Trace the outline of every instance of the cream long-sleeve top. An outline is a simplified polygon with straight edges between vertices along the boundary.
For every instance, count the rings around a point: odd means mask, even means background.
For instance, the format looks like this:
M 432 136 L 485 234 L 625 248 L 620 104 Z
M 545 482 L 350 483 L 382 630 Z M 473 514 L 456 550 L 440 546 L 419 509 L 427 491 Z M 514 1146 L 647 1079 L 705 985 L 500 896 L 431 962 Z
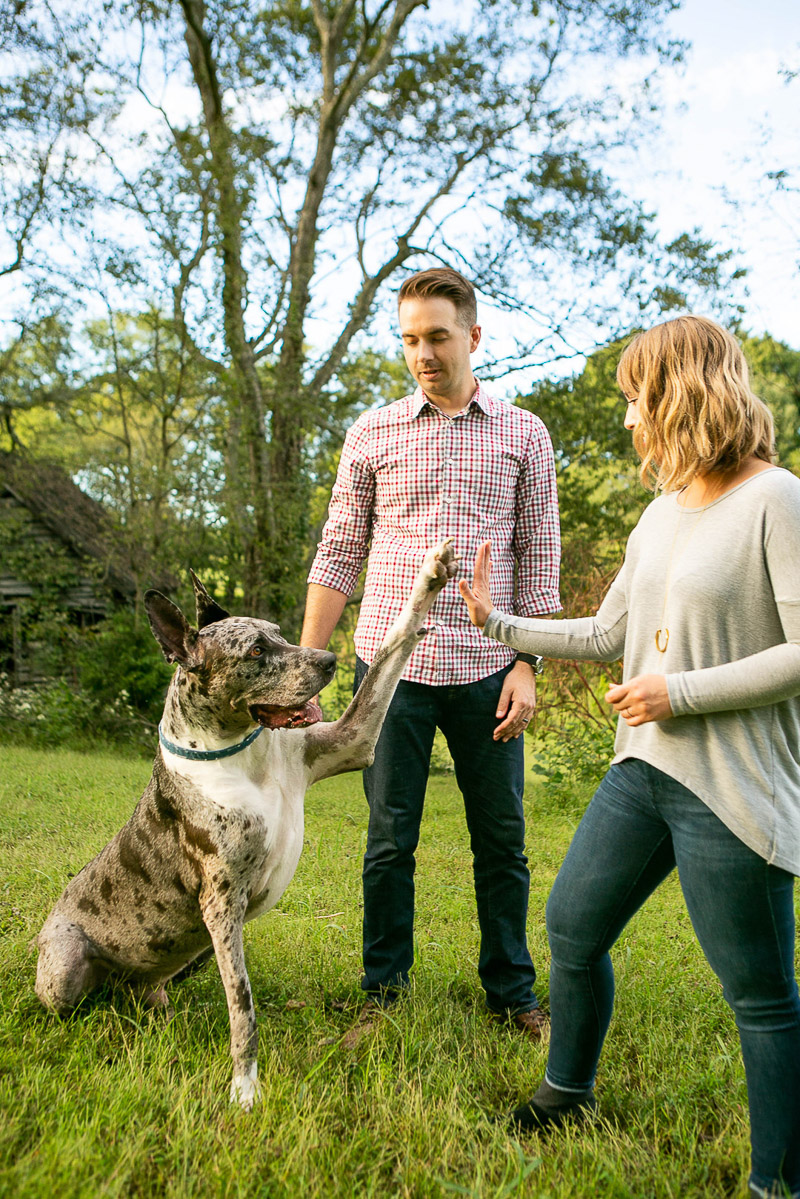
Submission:
M 800 875 L 800 480 L 782 468 L 757 473 L 703 508 L 682 508 L 675 493 L 661 496 L 648 506 L 629 539 L 623 565 L 595 617 L 551 621 L 511 616 L 492 610 L 483 633 L 517 649 L 546 657 L 608 661 L 624 658 L 623 681 L 645 674 L 665 674 L 673 718 L 632 727 L 619 718 L 613 763 L 632 758 L 644 760 L 688 787 L 744 842 L 768 862 Z M 657 630 L 670 630 L 666 652 L 659 652 L 655 640 Z

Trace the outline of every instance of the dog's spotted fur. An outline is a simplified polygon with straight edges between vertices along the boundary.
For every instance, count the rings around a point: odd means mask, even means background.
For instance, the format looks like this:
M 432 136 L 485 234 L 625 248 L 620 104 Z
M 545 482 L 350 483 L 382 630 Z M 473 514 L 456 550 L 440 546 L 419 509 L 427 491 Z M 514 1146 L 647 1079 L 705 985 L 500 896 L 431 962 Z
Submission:
M 243 924 L 273 907 L 292 878 L 303 846 L 303 795 L 311 782 L 370 764 L 386 710 L 436 594 L 456 572 L 456 562 L 449 541 L 427 554 L 407 604 L 388 633 L 354 700 L 339 720 L 298 729 L 269 728 L 236 756 L 210 761 L 188 761 L 161 745 L 148 786 L 129 821 L 97 857 L 70 882 L 40 932 L 36 991 L 44 1006 L 63 1014 L 111 976 L 122 977 L 151 1005 L 166 1006 L 164 983 L 195 960 L 215 952 L 227 998 L 234 1069 L 230 1098 L 248 1109 L 258 1099 L 256 1019 L 243 951 Z M 281 708 L 302 717 L 309 700 L 332 678 L 335 655 L 288 644 L 268 621 L 228 616 L 194 577 L 198 628 L 191 627 L 178 608 L 158 592 L 148 592 L 145 601 L 151 625 L 167 659 L 178 663 L 165 703 L 162 727 L 168 741 L 185 749 L 216 750 L 240 743 L 261 721 L 278 720 Z

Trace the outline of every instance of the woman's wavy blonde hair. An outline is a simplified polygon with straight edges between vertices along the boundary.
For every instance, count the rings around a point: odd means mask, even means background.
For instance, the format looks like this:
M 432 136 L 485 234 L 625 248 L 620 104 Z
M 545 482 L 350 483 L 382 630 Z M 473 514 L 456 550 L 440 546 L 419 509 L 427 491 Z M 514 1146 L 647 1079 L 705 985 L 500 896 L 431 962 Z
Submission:
M 686 486 L 695 475 L 733 471 L 750 455 L 772 462 L 775 455 L 773 418 L 768 408 L 750 389 L 747 363 L 736 339 L 716 323 L 703 317 L 683 316 L 656 326 L 636 336 L 624 351 L 617 368 L 617 382 L 626 397 L 637 397 L 639 420 L 633 432 L 634 446 L 641 459 L 641 476 L 644 486 L 654 485 L 656 490 L 673 491 Z

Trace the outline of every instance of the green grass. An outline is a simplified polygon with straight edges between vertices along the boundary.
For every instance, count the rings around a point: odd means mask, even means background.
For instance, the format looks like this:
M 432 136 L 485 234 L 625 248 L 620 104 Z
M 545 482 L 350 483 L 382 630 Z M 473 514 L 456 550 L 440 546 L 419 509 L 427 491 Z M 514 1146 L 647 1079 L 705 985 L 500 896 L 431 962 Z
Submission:
M 35 957 L 26 949 L 65 883 L 125 821 L 149 774 L 148 764 L 117 757 L 3 747 L 0 787 L 0 1196 L 266 1196 L 270 1197 L 441 1196 L 645 1199 L 744 1196 L 748 1161 L 746 1093 L 733 1020 L 692 936 L 677 884 L 670 879 L 630 927 L 615 950 L 618 1001 L 597 1084 L 603 1119 L 589 1129 L 518 1139 L 494 1118 L 531 1093 L 543 1071 L 546 1052 L 488 1020 L 476 974 L 478 935 L 461 799 L 450 777 L 432 778 L 418 859 L 417 964 L 411 994 L 351 1050 L 340 1043 L 360 1009 L 360 865 L 367 822 L 359 777 L 351 775 L 319 784 L 308 796 L 305 849 L 294 881 L 276 910 L 246 928 L 246 950 L 259 1021 L 263 1103 L 249 1115 L 229 1106 L 228 1018 L 215 963 L 170 989 L 176 1017 L 170 1022 L 134 1006 L 120 989 L 62 1021 L 43 1012 L 34 996 Z M 577 818 L 532 782 L 527 797 L 532 890 L 528 938 L 540 976 L 539 995 L 547 1002 L 548 953 L 542 915 L 546 897 Z

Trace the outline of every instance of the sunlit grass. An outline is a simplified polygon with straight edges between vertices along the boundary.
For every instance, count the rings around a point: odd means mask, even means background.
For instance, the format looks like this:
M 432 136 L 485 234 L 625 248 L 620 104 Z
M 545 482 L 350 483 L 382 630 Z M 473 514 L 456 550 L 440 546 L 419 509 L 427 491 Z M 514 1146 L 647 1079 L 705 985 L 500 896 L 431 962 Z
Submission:
M 120 989 L 62 1022 L 43 1012 L 33 993 L 35 958 L 26 949 L 65 883 L 126 819 L 150 772 L 147 764 L 117 757 L 3 748 L 0 776 L 0 931 L 0 1194 L 19 1196 L 327 1196 L 624 1197 L 631 1199 L 745 1196 L 748 1150 L 745 1088 L 733 1020 L 693 937 L 676 882 L 671 879 L 632 924 L 614 953 L 619 998 L 597 1086 L 602 1116 L 593 1128 L 519 1140 L 498 1117 L 533 1090 L 544 1068 L 545 1052 L 487 1018 L 476 973 L 478 943 L 470 860 L 461 802 L 452 778 L 432 778 L 418 859 L 417 967 L 411 994 L 349 1049 L 341 1043 L 360 1010 L 360 873 L 367 812 L 357 775 L 318 784 L 308 796 L 306 846 L 296 878 L 276 911 L 246 929 L 248 962 L 259 1018 L 263 1104 L 248 1116 L 229 1106 L 228 1017 L 214 962 L 170 989 L 176 1017 L 169 1023 L 131 1003 Z M 548 959 L 542 908 L 586 794 L 577 796 L 570 815 L 533 782 L 528 794 L 528 838 L 532 880 L 529 939 L 546 1004 Z

